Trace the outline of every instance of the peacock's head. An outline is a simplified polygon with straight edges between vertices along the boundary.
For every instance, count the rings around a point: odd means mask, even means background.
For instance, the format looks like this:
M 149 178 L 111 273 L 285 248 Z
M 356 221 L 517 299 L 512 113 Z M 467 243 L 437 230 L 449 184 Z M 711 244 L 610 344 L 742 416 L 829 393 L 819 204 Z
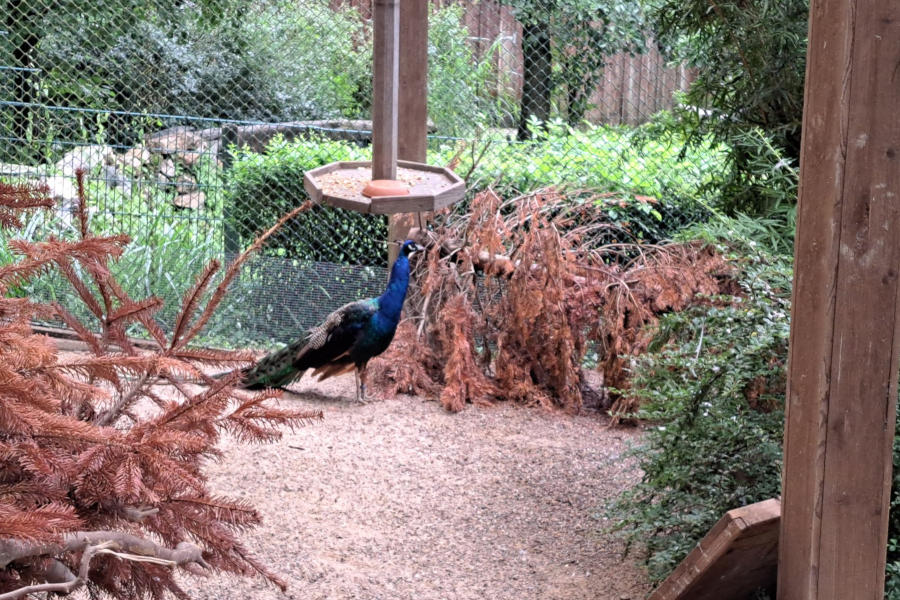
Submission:
M 400 252 L 404 256 L 408 257 L 415 252 L 419 252 L 425 249 L 412 240 L 407 240 L 402 243 Z

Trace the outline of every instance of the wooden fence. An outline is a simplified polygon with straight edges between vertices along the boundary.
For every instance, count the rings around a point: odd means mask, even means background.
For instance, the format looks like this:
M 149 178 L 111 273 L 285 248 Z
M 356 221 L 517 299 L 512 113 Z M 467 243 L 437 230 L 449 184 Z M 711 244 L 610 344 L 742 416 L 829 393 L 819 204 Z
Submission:
M 692 79 L 692 71 L 684 66 L 669 66 L 652 44 L 648 44 L 648 50 L 640 55 L 618 54 L 608 57 L 605 77 L 591 97 L 592 108 L 585 117 L 591 123 L 625 124 L 637 124 L 645 121 L 657 111 L 673 106 L 673 91 L 686 90 Z M 499 93 L 511 94 L 517 98 L 521 96 L 522 85 L 523 59 L 521 47 L 522 31 L 510 7 L 493 0 L 433 0 L 433 4 L 439 7 L 455 4 L 464 4 L 464 24 L 469 32 L 471 45 L 477 56 L 482 57 L 499 43 L 499 50 L 494 57 Z M 331 0 L 332 8 L 357 9 L 363 19 L 372 19 L 372 0 Z

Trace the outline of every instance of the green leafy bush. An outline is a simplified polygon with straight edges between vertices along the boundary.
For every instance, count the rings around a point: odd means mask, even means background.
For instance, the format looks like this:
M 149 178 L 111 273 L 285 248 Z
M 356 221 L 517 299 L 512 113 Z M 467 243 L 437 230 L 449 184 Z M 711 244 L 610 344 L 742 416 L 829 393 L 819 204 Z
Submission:
M 706 0 L 644 0 L 645 12 L 662 50 L 674 60 L 695 67 L 697 75 L 677 112 L 681 126 L 689 140 L 705 143 L 709 137 L 727 146 L 729 169 L 722 171 L 716 182 L 727 209 L 764 214 L 769 207 L 769 199 L 757 189 L 760 172 L 756 144 L 747 145 L 746 135 L 760 129 L 787 161 L 796 164 L 799 159 L 808 21 L 808 0 L 721 0 L 711 3 Z M 789 188 L 787 193 L 796 198 L 795 189 Z
M 126 234 L 132 239 L 119 259 L 110 263 L 110 270 L 128 294 L 137 297 L 157 295 L 167 302 L 158 314 L 162 320 L 174 319 L 182 293 L 193 284 L 197 273 L 212 259 L 220 257 L 222 248 L 221 197 L 215 192 L 221 184 L 213 157 L 204 157 L 197 169 L 199 184 L 206 190 L 206 203 L 202 211 L 188 213 L 172 204 L 171 191 L 160 188 L 134 185 L 126 192 L 122 187 L 110 188 L 96 175 L 87 179 L 86 194 L 92 231 L 98 235 Z M 13 291 L 18 295 L 63 303 L 77 317 L 89 318 L 90 314 L 60 273 L 50 271 L 29 281 Z M 14 233 L 26 241 L 40 240 L 52 235 L 66 240 L 76 239 L 78 232 L 74 217 L 66 208 L 53 211 L 37 212 L 28 215 L 24 227 Z M 0 251 L 0 264 L 7 264 L 16 260 L 9 250 Z
M 608 512 L 629 543 L 646 551 L 645 561 L 652 581 L 661 582 L 727 510 L 779 495 L 784 421 L 783 407 L 789 335 L 792 264 L 790 254 L 767 252 L 764 234 L 759 242 L 752 238 L 760 232 L 754 218 L 742 217 L 735 219 L 714 219 L 708 224 L 683 231 L 681 237 L 692 237 L 701 232 L 711 241 L 728 238 L 731 261 L 739 268 L 740 296 L 710 299 L 709 303 L 665 316 L 647 353 L 633 361 L 631 393 L 645 401 L 637 416 L 648 421 L 648 429 L 642 443 L 632 449 L 644 474 L 640 482 L 611 505 Z M 894 467 L 887 553 L 886 599 L 900 600 L 900 437 L 895 437 L 893 452 Z
M 30 136 L 41 140 L 77 139 L 129 144 L 139 141 L 142 131 L 177 124 L 180 116 L 255 120 L 282 120 L 368 116 L 371 99 L 371 40 L 365 23 L 355 10 L 332 10 L 326 0 L 307 0 L 301 9 L 286 0 L 250 4 L 233 0 L 172 4 L 157 2 L 134 4 L 103 0 L 90 6 L 65 0 L 39 17 L 14 19 L 11 37 L 0 40 L 0 57 L 15 65 L 9 45 L 24 39 L 36 40 L 32 63 L 20 65 L 40 69 L 30 83 L 44 104 L 89 110 L 83 111 L 20 111 L 17 118 L 29 120 Z M 176 115 L 164 123 L 154 117 L 128 113 Z M 0 118 L 0 127 L 15 126 Z M 122 111 L 112 115 L 93 111 Z
M 669 238 L 689 224 L 707 219 L 710 200 L 697 196 L 696 190 L 710 180 L 723 161 L 722 149 L 709 145 L 682 154 L 680 140 L 669 131 L 603 127 L 579 131 L 558 122 L 529 143 L 513 143 L 497 138 L 481 140 L 469 151 L 460 151 L 462 146 L 439 139 L 432 143 L 427 160 L 432 164 L 448 165 L 456 159 L 456 172 L 468 176 L 470 195 L 492 186 L 504 198 L 550 186 L 559 186 L 611 193 L 597 201 L 598 210 L 604 211 L 612 223 L 619 224 L 636 239 L 654 242 Z M 249 243 L 254 236 L 306 197 L 303 187 L 304 171 L 338 160 L 368 160 L 370 151 L 348 143 L 318 138 L 288 142 L 279 137 L 271 142 L 264 153 L 238 152 L 228 176 L 225 222 L 235 248 Z M 385 220 L 322 206 L 285 227 L 273 239 L 265 252 L 293 258 L 365 265 L 383 265 L 387 235 Z M 483 154 L 479 151 L 480 143 L 488 146 Z
M 697 191 L 706 187 L 724 165 L 725 149 L 711 144 L 698 145 L 683 151 L 684 139 L 666 128 L 593 127 L 582 130 L 572 128 L 559 121 L 552 121 L 546 129 L 534 131 L 534 139 L 528 142 L 510 142 L 497 136 L 485 136 L 470 147 L 468 142 L 441 144 L 430 159 L 435 164 L 447 164 L 457 156 L 456 172 L 467 176 L 470 191 L 476 192 L 491 186 L 504 198 L 548 186 L 564 186 L 571 189 L 585 188 L 615 194 L 615 201 L 601 204 L 612 222 L 624 224 L 637 238 L 654 241 L 668 238 L 688 224 L 707 220 L 707 206 L 714 204 L 715 194 L 702 195 Z M 635 195 L 654 199 L 651 203 L 635 201 Z
M 644 474 L 640 483 L 618 500 L 611 510 L 630 541 L 643 544 L 647 552 L 647 566 L 654 582 L 663 579 L 726 510 L 779 495 L 785 365 L 788 347 L 791 268 L 789 259 L 754 252 L 739 262 L 742 297 L 711 298 L 709 303 L 665 316 L 647 354 L 634 360 L 631 392 L 644 402 L 637 416 L 651 423 L 642 445 L 634 450 Z
M 228 174 L 225 220 L 227 243 L 235 248 L 244 248 L 261 232 L 272 225 L 284 214 L 307 198 L 302 184 L 305 171 L 336 161 L 370 159 L 370 151 L 348 143 L 317 138 L 289 141 L 277 136 L 267 147 L 265 153 L 239 151 Z M 386 266 L 387 223 L 385 218 L 320 205 L 289 222 L 267 242 L 263 254 L 306 260 L 358 265 Z
M 886 570 L 885 595 L 886 600 L 900 600 L 900 437 L 895 433 L 893 448 L 893 464 L 891 502 L 890 507 Z M 900 418 L 895 425 L 900 430 Z

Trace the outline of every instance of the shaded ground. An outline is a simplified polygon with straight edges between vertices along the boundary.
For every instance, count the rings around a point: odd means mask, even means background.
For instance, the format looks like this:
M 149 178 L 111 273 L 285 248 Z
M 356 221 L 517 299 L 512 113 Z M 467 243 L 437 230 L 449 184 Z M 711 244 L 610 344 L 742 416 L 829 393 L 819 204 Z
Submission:
M 301 383 L 286 401 L 325 409 L 325 420 L 287 435 L 278 445 L 243 446 L 225 442 L 225 460 L 210 467 L 213 491 L 249 501 L 263 513 L 264 525 L 243 536 L 250 548 L 292 585 L 286 596 L 299 599 L 548 599 L 639 599 L 648 591 L 645 578 L 632 560 L 621 557 L 622 543 L 601 531 L 605 524 L 597 509 L 637 479 L 637 472 L 621 458 L 628 440 L 639 434 L 632 430 L 607 429 L 605 419 L 594 415 L 573 417 L 508 406 L 469 409 L 459 414 L 448 414 L 435 403 L 406 398 L 357 405 L 350 402 L 310 398 L 309 391 L 353 398 L 353 380 L 352 376 L 315 384 Z M 199 599 L 281 598 L 281 592 L 257 581 L 222 578 L 185 582 Z

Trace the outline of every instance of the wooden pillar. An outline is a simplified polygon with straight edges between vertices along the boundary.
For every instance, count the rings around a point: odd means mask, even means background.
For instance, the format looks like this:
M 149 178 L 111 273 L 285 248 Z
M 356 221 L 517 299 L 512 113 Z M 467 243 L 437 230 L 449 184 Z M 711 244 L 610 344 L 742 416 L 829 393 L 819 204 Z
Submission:
M 400 9 L 399 0 L 375 0 L 375 13 L 373 59 L 373 101 L 372 116 L 373 124 L 372 173 L 373 179 L 396 179 L 398 117 L 399 55 L 399 21 Z
M 400 75 L 399 104 L 399 113 L 402 117 L 402 125 L 398 131 L 398 157 L 403 160 L 418 162 L 426 162 L 427 136 L 427 62 L 428 0 L 402 0 L 400 11 L 400 48 L 399 71 Z M 415 222 L 415 214 L 398 214 L 389 216 L 389 239 L 392 241 L 404 239 Z M 391 244 L 389 252 L 390 263 L 395 259 L 399 248 Z
M 779 553 L 778 596 L 779 600 L 882 600 L 883 594 L 898 364 L 898 272 L 900 268 L 900 37 L 900 3 L 896 0 L 812 0 L 804 114 L 788 383 L 783 498 Z

